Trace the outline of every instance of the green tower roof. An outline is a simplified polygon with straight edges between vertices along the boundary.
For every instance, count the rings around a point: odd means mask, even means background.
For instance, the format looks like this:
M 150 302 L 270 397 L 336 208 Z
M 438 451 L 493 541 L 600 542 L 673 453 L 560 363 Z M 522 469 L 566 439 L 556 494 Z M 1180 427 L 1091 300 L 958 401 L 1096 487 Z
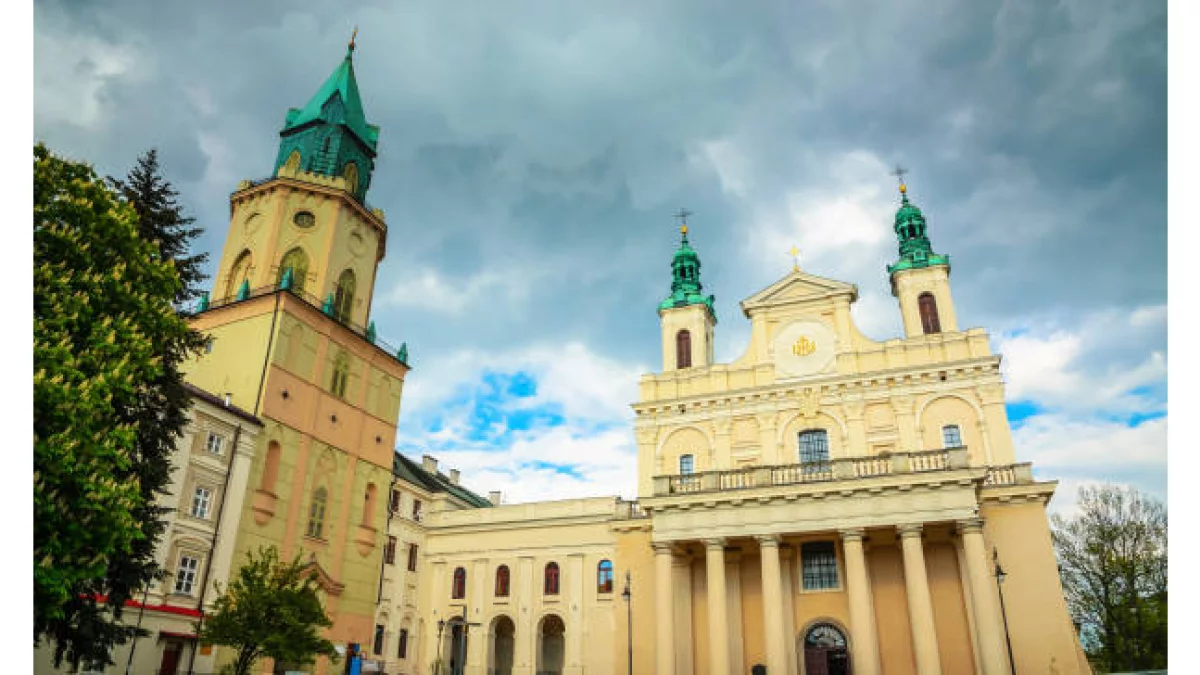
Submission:
M 285 122 L 284 132 L 303 126 L 311 122 L 322 119 L 326 104 L 335 96 L 339 96 L 342 104 L 342 122 L 366 145 L 374 152 L 378 141 L 379 127 L 367 123 L 353 68 L 353 59 L 354 43 L 352 39 L 345 57 L 320 88 L 302 109 L 293 108 L 288 111 Z
M 900 183 L 902 202 L 895 215 L 894 228 L 899 244 L 899 257 L 896 263 L 888 266 L 888 273 L 892 274 L 900 270 L 921 268 L 944 264 L 949 269 L 950 256 L 935 253 L 927 234 L 927 222 L 919 207 L 908 200 L 906 184 Z
M 713 295 L 704 296 L 700 276 L 701 263 L 697 252 L 691 247 L 687 237 L 687 226 L 685 221 L 681 228 L 681 242 L 673 257 L 671 295 L 659 303 L 659 310 L 695 305 L 705 305 L 716 322 L 716 316 L 714 306 L 715 299 Z

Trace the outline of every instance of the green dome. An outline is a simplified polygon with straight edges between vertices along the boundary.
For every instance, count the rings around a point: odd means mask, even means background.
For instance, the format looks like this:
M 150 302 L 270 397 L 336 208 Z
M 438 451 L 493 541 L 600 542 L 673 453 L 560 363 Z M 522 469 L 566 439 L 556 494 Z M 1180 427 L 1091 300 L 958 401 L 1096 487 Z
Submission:
M 712 295 L 704 296 L 700 275 L 701 263 L 697 252 L 691 247 L 687 237 L 687 230 L 685 225 L 681 230 L 682 237 L 680 245 L 675 253 L 671 264 L 672 272 L 671 294 L 658 305 L 660 310 L 699 304 L 707 306 L 715 321 L 715 311 L 713 306 L 715 299 Z
M 949 265 L 949 256 L 935 254 L 927 234 L 927 221 L 919 207 L 909 201 L 906 188 L 902 183 L 900 187 L 902 202 L 896 213 L 894 221 L 894 230 L 899 243 L 899 259 L 896 264 L 888 266 L 889 274 L 899 270 L 926 267 L 933 265 Z

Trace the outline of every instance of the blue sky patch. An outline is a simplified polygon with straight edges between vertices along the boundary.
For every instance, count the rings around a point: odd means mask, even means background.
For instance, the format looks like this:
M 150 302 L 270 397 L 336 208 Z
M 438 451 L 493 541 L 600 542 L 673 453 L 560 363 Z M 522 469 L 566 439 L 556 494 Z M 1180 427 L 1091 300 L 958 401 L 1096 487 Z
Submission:
M 1044 408 L 1033 402 L 1028 400 L 1012 402 L 1006 405 L 1007 412 L 1010 422 L 1014 427 L 1018 426 L 1026 420 L 1043 412 Z

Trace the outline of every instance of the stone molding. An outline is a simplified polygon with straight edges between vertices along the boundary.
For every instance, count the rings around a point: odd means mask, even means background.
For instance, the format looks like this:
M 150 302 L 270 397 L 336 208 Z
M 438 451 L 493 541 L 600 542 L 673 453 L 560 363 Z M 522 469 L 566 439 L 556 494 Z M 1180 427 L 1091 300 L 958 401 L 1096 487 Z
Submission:
M 903 539 L 913 537 L 921 537 L 923 532 L 923 525 L 919 523 L 904 523 L 896 526 L 897 533 L 900 539 Z
M 761 548 L 771 547 L 778 548 L 780 547 L 781 536 L 774 534 L 768 535 L 755 535 L 755 538 L 759 544 L 760 549 Z
M 865 530 L 861 528 L 851 528 L 849 529 L 838 530 L 843 542 L 852 541 L 865 542 Z

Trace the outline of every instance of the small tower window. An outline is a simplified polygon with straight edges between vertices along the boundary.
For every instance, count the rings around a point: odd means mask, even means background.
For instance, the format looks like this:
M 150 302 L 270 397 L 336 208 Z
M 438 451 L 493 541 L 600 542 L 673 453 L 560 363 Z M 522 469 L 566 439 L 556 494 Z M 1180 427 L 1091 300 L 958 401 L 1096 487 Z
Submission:
M 676 362 L 679 369 L 692 367 L 692 354 L 690 332 L 685 329 L 679 331 L 676 336 L 676 345 L 677 357 Z
M 346 190 L 352 194 L 356 194 L 358 190 L 359 178 L 359 174 L 357 166 L 354 162 L 350 162 L 345 165 L 343 174 L 347 184 Z
M 341 273 L 335 290 L 334 311 L 334 319 L 344 323 L 349 322 L 354 299 L 356 283 L 355 276 L 352 270 L 348 269 Z
M 327 503 L 327 492 L 324 487 L 320 487 L 314 492 L 310 502 L 309 516 L 306 531 L 307 536 L 319 539 L 323 537 L 325 515 Z
M 932 293 L 924 292 L 918 298 L 918 306 L 924 334 L 931 334 L 940 333 L 940 324 L 937 307 L 936 300 Z
M 281 260 L 279 266 L 277 284 L 282 282 L 286 269 L 292 269 L 293 278 L 292 287 L 293 291 L 298 294 L 303 293 L 308 271 L 308 258 L 304 250 L 298 247 L 288 251 Z
M 943 444 L 943 448 L 958 448 L 963 446 L 960 428 L 958 425 L 947 425 L 942 427 Z
M 232 296 L 236 294 L 243 281 L 249 277 L 251 266 L 252 256 L 249 250 L 244 250 L 236 259 L 230 271 L 228 281 L 226 287 L 226 296 Z

